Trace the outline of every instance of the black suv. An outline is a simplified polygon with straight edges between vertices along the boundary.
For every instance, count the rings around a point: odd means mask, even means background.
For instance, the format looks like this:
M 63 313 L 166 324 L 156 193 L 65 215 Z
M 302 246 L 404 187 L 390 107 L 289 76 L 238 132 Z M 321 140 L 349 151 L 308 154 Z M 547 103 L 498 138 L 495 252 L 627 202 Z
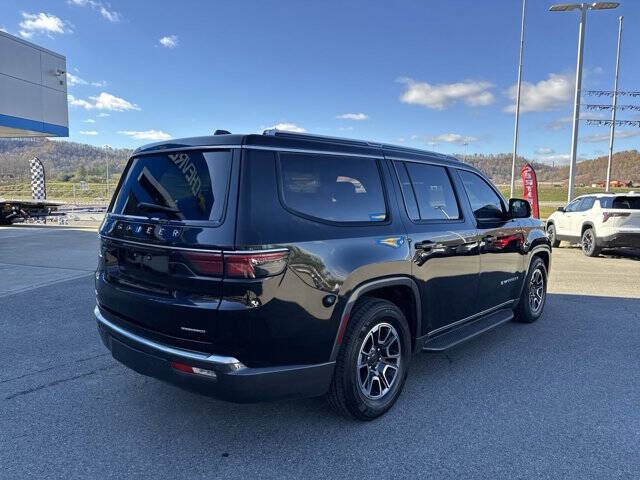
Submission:
M 227 400 L 242 402 L 325 394 L 337 411 L 361 419 L 375 418 L 390 408 L 401 392 L 413 354 L 422 351 L 442 351 L 512 319 L 532 323 L 542 314 L 552 250 L 540 221 L 530 218 L 529 204 L 523 200 L 505 201 L 496 188 L 476 169 L 445 155 L 389 145 L 267 130 L 263 135 L 218 135 L 153 144 L 136 150 L 126 166 L 100 231 L 100 258 L 96 278 L 97 305 L 95 312 L 102 340 L 116 359 L 138 372 Z

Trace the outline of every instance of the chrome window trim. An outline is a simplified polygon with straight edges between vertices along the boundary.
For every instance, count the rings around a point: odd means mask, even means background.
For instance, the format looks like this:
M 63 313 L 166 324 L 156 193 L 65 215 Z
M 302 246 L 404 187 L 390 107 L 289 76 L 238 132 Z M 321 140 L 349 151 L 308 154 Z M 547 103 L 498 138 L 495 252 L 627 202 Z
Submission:
M 150 340 L 135 334 L 124 329 L 106 319 L 102 314 L 98 306 L 94 307 L 94 313 L 97 321 L 109 330 L 113 331 L 134 342 L 139 343 L 166 354 L 185 359 L 194 360 L 210 364 L 214 366 L 218 365 L 227 367 L 233 365 L 235 370 L 246 368 L 239 360 L 234 357 L 200 353 L 185 350 L 172 347 Z
M 384 157 L 389 160 L 398 161 L 409 162 L 423 164 L 430 164 L 436 166 L 452 168 L 463 169 L 469 171 L 473 173 L 478 173 L 471 168 L 468 168 L 466 164 L 452 160 L 449 164 L 441 161 L 433 160 L 430 156 L 423 159 L 419 159 L 403 157 L 391 156 Z
M 100 234 L 99 237 L 105 240 L 124 243 L 146 247 L 153 247 L 161 249 L 166 249 L 182 251 L 191 251 L 207 253 L 222 253 L 222 250 L 216 250 L 195 248 L 183 247 L 178 247 L 167 245 L 161 245 L 149 243 L 132 241 L 131 240 L 121 239 Z
M 153 247 L 161 249 L 166 249 L 182 251 L 187 251 L 209 253 L 223 253 L 223 250 L 204 249 L 195 247 L 179 247 L 167 245 L 162 245 L 150 243 L 139 242 L 107 236 L 108 235 L 99 235 L 100 238 L 110 241 L 118 242 L 135 245 L 146 247 Z M 224 255 L 246 255 L 255 254 L 278 253 L 288 252 L 289 248 L 273 248 L 271 249 L 239 250 L 224 250 Z
M 304 149 L 281 147 L 274 147 L 254 145 L 244 145 L 240 148 L 247 149 L 280 152 L 303 153 L 322 155 L 355 157 L 379 159 L 381 160 L 385 158 L 383 155 L 376 155 L 361 153 L 356 153 L 337 151 L 328 151 L 308 149 Z

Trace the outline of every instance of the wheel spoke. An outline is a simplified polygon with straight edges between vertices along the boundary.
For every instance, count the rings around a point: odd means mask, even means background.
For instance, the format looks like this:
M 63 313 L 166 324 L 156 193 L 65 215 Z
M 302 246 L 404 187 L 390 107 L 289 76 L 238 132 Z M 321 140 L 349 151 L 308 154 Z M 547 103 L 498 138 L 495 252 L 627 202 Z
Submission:
M 390 323 L 379 323 L 371 328 L 362 342 L 356 364 L 356 373 L 360 389 L 363 395 L 371 399 L 378 399 L 387 394 L 394 385 L 401 363 L 401 344 L 396 330 Z

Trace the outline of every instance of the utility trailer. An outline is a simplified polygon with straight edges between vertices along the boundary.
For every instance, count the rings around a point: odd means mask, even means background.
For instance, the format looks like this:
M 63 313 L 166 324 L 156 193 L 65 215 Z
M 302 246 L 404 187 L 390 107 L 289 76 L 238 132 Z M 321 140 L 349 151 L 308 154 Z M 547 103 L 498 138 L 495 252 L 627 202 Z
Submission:
M 63 203 L 52 202 L 44 200 L 0 200 L 0 225 L 9 225 L 15 222 L 19 223 L 31 220 L 45 220 L 49 217 L 58 217 L 67 215 L 63 212 L 59 212 L 58 207 Z

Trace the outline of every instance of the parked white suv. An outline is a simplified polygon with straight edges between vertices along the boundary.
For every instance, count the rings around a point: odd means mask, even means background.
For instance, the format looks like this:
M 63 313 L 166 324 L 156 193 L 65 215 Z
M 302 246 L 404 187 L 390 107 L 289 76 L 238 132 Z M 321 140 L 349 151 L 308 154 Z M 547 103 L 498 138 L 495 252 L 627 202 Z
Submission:
M 640 194 L 631 192 L 627 193 L 613 194 L 605 193 L 584 195 L 575 199 L 565 207 L 561 207 L 548 218 L 547 225 L 547 233 L 553 247 L 558 247 L 561 241 L 568 241 L 574 243 L 580 243 L 584 254 L 591 257 L 598 255 L 603 248 L 640 247 Z

